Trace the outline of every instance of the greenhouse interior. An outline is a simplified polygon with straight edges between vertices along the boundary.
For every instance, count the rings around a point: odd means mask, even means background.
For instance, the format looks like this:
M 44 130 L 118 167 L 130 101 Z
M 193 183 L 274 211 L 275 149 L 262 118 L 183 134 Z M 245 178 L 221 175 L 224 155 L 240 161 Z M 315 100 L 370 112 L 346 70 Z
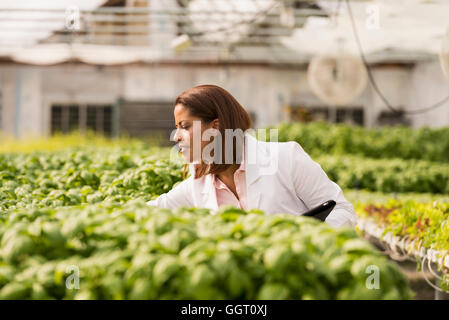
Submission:
M 268 301 L 262 306 L 255 300 L 355 300 L 449 300 L 449 0 L 181 0 L 0 0 L 0 300 L 173 300 L 173 315 L 251 314 L 257 311 L 276 316 Z M 200 309 L 196 300 L 228 300 L 230 308 Z M 247 310 L 235 307 L 247 300 Z

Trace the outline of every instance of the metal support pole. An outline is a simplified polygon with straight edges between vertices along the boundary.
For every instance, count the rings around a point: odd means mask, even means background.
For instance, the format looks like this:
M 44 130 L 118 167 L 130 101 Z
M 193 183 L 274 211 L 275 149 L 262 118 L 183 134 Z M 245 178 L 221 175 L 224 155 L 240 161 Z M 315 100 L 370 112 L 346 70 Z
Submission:
M 112 137 L 116 138 L 119 136 L 120 126 L 120 112 L 121 98 L 118 98 L 116 102 L 113 107 L 112 114 Z
M 16 77 L 15 98 L 14 127 L 14 135 L 16 139 L 19 137 L 20 131 L 20 127 L 19 129 L 20 124 L 21 110 L 22 86 L 22 68 L 18 68 L 17 70 Z

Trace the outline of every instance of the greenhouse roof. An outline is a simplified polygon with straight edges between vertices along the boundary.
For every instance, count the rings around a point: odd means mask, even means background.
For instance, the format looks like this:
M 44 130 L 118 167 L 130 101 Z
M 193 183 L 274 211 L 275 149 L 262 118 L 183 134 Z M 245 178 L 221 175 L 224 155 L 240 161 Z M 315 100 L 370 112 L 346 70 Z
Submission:
M 263 0 L 152 0 L 147 8 L 109 7 L 110 1 L 94 0 L 64 0 L 14 1 L 0 0 L 0 55 L 3 59 L 32 64 L 53 64 L 74 60 L 96 64 L 118 64 L 138 62 L 204 62 L 217 61 L 287 63 L 306 63 L 312 56 L 342 50 L 349 53 L 359 54 L 354 30 L 359 37 L 361 46 L 369 61 L 375 62 L 413 61 L 436 58 L 449 25 L 449 0 L 385 0 L 349 1 L 353 19 L 352 22 L 346 0 L 295 1 L 294 8 L 287 5 L 293 1 Z M 180 50 L 175 50 L 174 41 L 181 41 Z M 73 24 L 78 13 L 79 25 Z M 188 35 L 187 39 L 177 39 L 181 35 Z

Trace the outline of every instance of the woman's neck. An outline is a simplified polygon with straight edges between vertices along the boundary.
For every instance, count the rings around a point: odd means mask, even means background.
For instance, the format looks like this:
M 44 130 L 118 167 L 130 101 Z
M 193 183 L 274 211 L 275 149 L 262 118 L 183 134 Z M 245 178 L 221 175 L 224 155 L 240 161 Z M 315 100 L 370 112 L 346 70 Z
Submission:
M 224 180 L 228 179 L 233 178 L 234 174 L 238 169 L 241 166 L 238 164 L 234 164 L 224 171 L 219 173 L 216 175 L 219 179 L 223 181 Z

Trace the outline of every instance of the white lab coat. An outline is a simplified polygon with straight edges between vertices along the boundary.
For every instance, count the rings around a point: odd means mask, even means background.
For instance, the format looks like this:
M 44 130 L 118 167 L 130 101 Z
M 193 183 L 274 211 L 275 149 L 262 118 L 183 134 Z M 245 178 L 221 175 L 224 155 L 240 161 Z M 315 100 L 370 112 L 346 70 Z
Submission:
M 246 132 L 244 142 L 248 209 L 257 208 L 269 214 L 284 213 L 300 215 L 310 209 L 328 200 L 336 200 L 336 205 L 325 221 L 333 227 L 345 226 L 350 227 L 356 227 L 357 217 L 352 204 L 346 200 L 341 189 L 335 182 L 331 181 L 318 163 L 314 162 L 298 143 L 293 141 L 287 142 L 261 142 Z M 189 167 L 191 176 L 180 183 L 170 191 L 147 203 L 148 205 L 166 208 L 176 208 L 182 206 L 208 208 L 213 214 L 218 208 L 216 191 L 213 185 L 212 175 L 209 174 L 198 179 L 193 179 L 195 167 L 191 163 Z

